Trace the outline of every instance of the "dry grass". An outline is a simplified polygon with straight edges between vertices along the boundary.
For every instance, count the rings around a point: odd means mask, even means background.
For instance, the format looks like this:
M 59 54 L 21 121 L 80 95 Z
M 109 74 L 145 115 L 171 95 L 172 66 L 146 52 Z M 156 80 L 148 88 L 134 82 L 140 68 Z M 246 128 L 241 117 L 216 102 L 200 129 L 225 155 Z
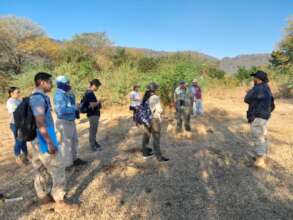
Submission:
M 71 200 L 82 200 L 81 208 L 71 213 L 57 213 L 49 206 L 40 206 L 35 203 L 35 195 L 32 188 L 32 178 L 31 167 L 19 168 L 14 164 L 10 148 L 11 138 L 10 133 L 6 128 L 7 119 L 1 109 L 1 146 L 0 169 L 1 173 L 0 190 L 7 194 L 14 196 L 25 196 L 25 201 L 7 205 L 1 204 L 0 219 L 124 219 L 242 219 L 293 219 L 293 149 L 293 135 L 293 100 L 277 100 L 277 108 L 270 122 L 268 138 L 270 142 L 268 166 L 266 170 L 255 170 L 248 166 L 250 160 L 247 154 L 249 148 L 249 127 L 244 119 L 246 107 L 242 102 L 243 91 L 226 91 L 215 94 L 210 94 L 204 99 L 206 115 L 192 119 L 192 133 L 186 133 L 180 136 L 174 134 L 173 115 L 168 110 L 164 118 L 163 133 L 161 142 L 163 153 L 171 159 L 169 162 L 160 164 L 154 159 L 143 160 L 140 153 L 141 135 L 141 130 L 133 124 L 127 108 L 111 109 L 104 110 L 99 137 L 100 141 L 103 146 L 103 151 L 93 154 L 88 150 L 87 135 L 87 121 L 82 119 L 78 126 L 79 128 L 81 147 L 81 156 L 91 162 L 87 167 L 79 169 L 69 177 L 68 196 Z

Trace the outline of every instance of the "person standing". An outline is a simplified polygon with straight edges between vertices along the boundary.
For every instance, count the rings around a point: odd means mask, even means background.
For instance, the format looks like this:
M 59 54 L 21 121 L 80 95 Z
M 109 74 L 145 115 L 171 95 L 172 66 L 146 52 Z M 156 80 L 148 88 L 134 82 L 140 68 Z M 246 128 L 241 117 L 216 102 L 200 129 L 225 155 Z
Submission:
M 97 133 L 99 124 L 100 114 L 100 110 L 102 107 L 101 102 L 97 100 L 95 93 L 99 88 L 101 86 L 101 82 L 97 79 L 94 79 L 90 81 L 90 83 L 89 87 L 87 90 L 84 96 L 84 100 L 85 104 L 87 107 L 87 115 L 89 122 L 90 126 L 89 131 L 89 143 L 92 150 L 95 151 L 100 150 L 101 146 L 96 140 Z
M 133 111 L 133 119 L 134 121 L 134 116 L 137 110 L 141 103 L 141 96 L 139 92 L 139 87 L 138 85 L 134 85 L 133 87 L 133 91 L 131 92 L 129 96 L 130 100 L 130 108 L 129 106 L 130 111 Z
M 50 201 L 55 202 L 55 208 L 62 210 L 74 208 L 75 206 L 64 201 L 66 180 L 65 175 L 65 168 L 63 163 L 57 138 L 55 131 L 53 118 L 51 112 L 50 98 L 47 94 L 52 90 L 52 75 L 44 72 L 40 72 L 36 74 L 34 79 L 36 88 L 31 96 L 29 101 L 37 126 L 37 146 L 33 146 L 33 165 L 35 172 L 34 186 L 38 197 L 41 202 L 48 202 Z
M 254 84 L 253 88 L 248 91 L 244 99 L 244 100 L 249 106 L 247 113 L 247 118 L 249 123 L 251 127 L 252 141 L 255 148 L 255 161 L 254 166 L 256 167 L 265 168 L 266 164 L 265 165 L 265 160 L 268 146 L 266 138 L 268 121 L 271 116 L 271 114 L 275 107 L 274 100 L 272 93 L 268 85 L 269 80 L 266 73 L 262 71 L 258 71 L 255 73 L 250 75 L 254 77 Z
M 69 168 L 73 166 L 84 165 L 86 164 L 86 162 L 77 157 L 78 146 L 79 144 L 78 140 L 78 136 L 75 121 L 79 115 L 78 109 L 76 105 L 76 101 L 75 96 L 71 90 L 70 81 L 66 76 L 60 75 L 56 79 L 57 88 L 54 97 L 54 103 L 55 111 L 57 116 L 56 125 L 56 129 L 60 136 L 60 141 L 61 146 L 60 151 L 66 168 Z
M 153 155 L 152 150 L 146 146 L 149 144 L 151 136 L 152 136 L 153 140 L 153 149 L 156 157 L 159 162 L 162 162 L 170 160 L 162 155 L 160 148 L 161 126 L 162 118 L 161 120 L 161 115 L 163 111 L 160 101 L 160 99 L 157 93 L 159 89 L 159 86 L 155 83 L 151 83 L 147 86 L 147 90 L 143 98 L 142 105 L 143 106 L 149 106 L 149 108 L 151 112 L 151 121 L 150 126 L 144 125 L 144 131 L 142 145 L 142 152 L 144 157 L 146 158 Z
M 15 140 L 14 149 L 14 154 L 16 162 L 19 166 L 30 163 L 29 162 L 28 157 L 27 143 L 18 136 L 18 131 L 15 124 L 13 114 L 14 112 L 21 102 L 20 95 L 20 89 L 17 87 L 10 87 L 8 91 L 9 97 L 7 101 L 6 105 L 8 112 L 10 115 L 10 128 L 13 134 Z
M 198 115 L 202 115 L 203 113 L 202 93 L 201 87 L 198 84 L 197 78 L 192 81 L 191 89 L 191 93 L 193 97 L 193 115 L 197 116 Z
M 176 116 L 177 124 L 176 131 L 177 133 L 182 132 L 182 126 L 184 120 L 184 126 L 186 131 L 191 131 L 190 120 L 191 115 L 192 111 L 193 98 L 189 88 L 188 89 L 187 84 L 186 82 L 182 80 L 179 85 L 175 90 L 174 95 L 174 99 L 176 111 Z

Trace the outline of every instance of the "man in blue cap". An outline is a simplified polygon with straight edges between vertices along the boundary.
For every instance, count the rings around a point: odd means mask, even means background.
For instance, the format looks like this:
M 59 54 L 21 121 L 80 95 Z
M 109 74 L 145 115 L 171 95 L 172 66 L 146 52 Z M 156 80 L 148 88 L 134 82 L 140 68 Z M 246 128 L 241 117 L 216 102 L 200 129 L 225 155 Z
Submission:
M 73 166 L 83 165 L 87 163 L 77 157 L 78 143 L 78 136 L 75 121 L 79 116 L 74 94 L 72 93 L 69 79 L 65 75 L 61 75 L 56 78 L 57 89 L 55 93 L 54 100 L 54 104 L 55 110 L 57 117 L 56 123 L 56 127 L 60 141 L 61 147 L 60 151 L 64 162 L 65 167 L 69 168 Z
M 180 81 L 179 85 L 175 90 L 174 95 L 174 99 L 176 111 L 176 115 L 177 125 L 176 132 L 178 133 L 182 131 L 182 126 L 184 120 L 184 126 L 186 131 L 191 131 L 190 122 L 191 112 L 192 114 L 193 98 L 190 90 L 187 86 L 187 83 L 184 80 Z
M 244 100 L 249 106 L 247 113 L 247 117 L 248 121 L 251 125 L 252 140 L 255 148 L 255 160 L 254 167 L 265 168 L 265 158 L 267 151 L 267 143 L 266 139 L 267 129 L 267 125 L 268 121 L 271 116 L 271 112 L 273 111 L 275 107 L 274 103 L 274 99 L 268 84 L 269 81 L 266 73 L 262 71 L 258 71 L 250 75 L 254 78 L 254 85 L 252 89 L 248 91 L 246 95 Z

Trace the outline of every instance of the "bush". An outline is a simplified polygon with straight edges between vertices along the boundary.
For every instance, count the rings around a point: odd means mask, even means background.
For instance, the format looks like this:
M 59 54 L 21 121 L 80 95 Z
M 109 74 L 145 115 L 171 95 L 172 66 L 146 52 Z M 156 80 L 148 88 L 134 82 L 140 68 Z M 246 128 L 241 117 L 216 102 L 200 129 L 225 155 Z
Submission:
M 138 62 L 138 71 L 145 73 L 148 72 L 156 70 L 158 66 L 159 62 L 159 60 L 155 58 L 151 57 L 145 57 L 141 58 Z
M 249 69 L 247 69 L 244 67 L 239 67 L 237 73 L 236 72 L 235 77 L 240 83 L 244 83 L 243 82 L 247 84 L 250 80 L 251 82 L 251 74 L 256 72 L 258 69 L 257 67 L 253 67 Z

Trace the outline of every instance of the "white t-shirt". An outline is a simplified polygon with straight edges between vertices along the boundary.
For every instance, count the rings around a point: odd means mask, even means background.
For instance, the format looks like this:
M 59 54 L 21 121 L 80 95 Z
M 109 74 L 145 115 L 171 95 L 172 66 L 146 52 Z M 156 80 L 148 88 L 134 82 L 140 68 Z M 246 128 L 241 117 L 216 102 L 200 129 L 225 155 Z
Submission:
M 14 119 L 13 114 L 16 109 L 21 102 L 21 100 L 13 98 L 10 98 L 7 100 L 6 107 L 7 108 L 9 115 L 10 113 L 11 123 L 14 124 Z
M 141 98 L 140 93 L 136 91 L 132 91 L 129 96 L 130 98 L 130 106 L 134 107 L 139 106 L 141 102 Z

